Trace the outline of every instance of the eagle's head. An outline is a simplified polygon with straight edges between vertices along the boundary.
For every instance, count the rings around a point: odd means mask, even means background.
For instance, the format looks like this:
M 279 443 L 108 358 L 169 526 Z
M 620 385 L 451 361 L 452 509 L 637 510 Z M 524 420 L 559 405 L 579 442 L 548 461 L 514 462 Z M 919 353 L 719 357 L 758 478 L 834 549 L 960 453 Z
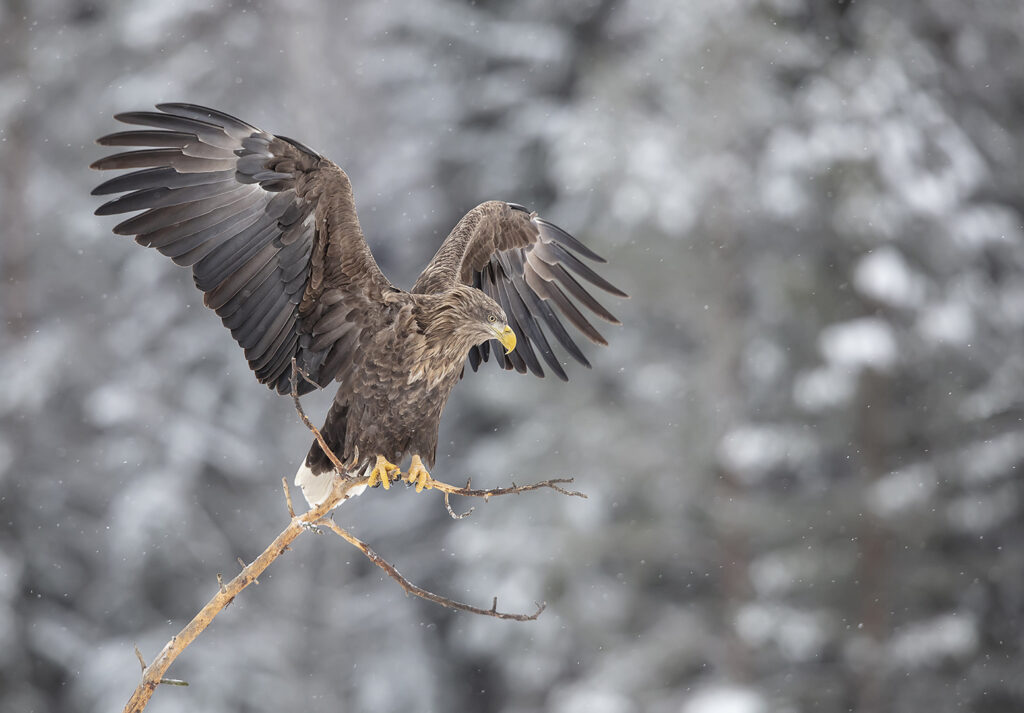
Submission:
M 429 310 L 430 320 L 426 333 L 436 335 L 442 335 L 463 353 L 470 347 L 494 339 L 500 342 L 508 354 L 516 347 L 516 335 L 508 325 L 506 314 L 497 302 L 479 290 L 465 285 L 458 285 L 452 289 L 436 295 L 437 299 Z

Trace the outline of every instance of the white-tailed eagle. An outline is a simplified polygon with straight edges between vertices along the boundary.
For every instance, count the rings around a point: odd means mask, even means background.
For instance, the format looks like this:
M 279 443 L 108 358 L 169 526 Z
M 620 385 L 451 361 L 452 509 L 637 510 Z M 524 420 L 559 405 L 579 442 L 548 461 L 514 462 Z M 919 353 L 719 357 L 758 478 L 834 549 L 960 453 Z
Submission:
M 480 204 L 461 219 L 409 291 L 397 288 L 382 274 L 367 245 L 358 221 L 349 178 L 339 166 L 295 140 L 270 134 L 223 112 L 188 104 L 160 104 L 157 111 L 117 114 L 118 121 L 146 128 L 110 134 L 97 141 L 103 146 L 144 147 L 108 156 L 93 163 L 95 169 L 137 169 L 102 183 L 93 194 L 123 194 L 98 208 L 98 216 L 143 211 L 113 228 L 191 268 L 195 283 L 241 347 L 258 380 L 281 393 L 289 393 L 292 359 L 305 376 L 298 384 L 300 394 L 338 381 L 338 390 L 321 432 L 330 448 L 353 472 L 370 474 L 370 485 L 388 485 L 402 475 L 396 463 L 413 456 L 405 480 L 429 488 L 441 412 L 468 359 L 474 370 L 492 355 L 491 340 L 504 347 L 492 351 L 500 367 L 544 376 L 544 365 L 564 381 L 567 376 L 551 344 L 556 341 L 575 361 L 590 366 L 564 322 L 597 344 L 606 342 L 576 304 L 611 323 L 618 322 L 576 278 L 619 297 L 627 296 L 580 260 L 605 261 L 571 235 L 517 204 L 494 200 Z M 313 506 L 329 494 L 333 466 L 315 441 L 295 479 Z

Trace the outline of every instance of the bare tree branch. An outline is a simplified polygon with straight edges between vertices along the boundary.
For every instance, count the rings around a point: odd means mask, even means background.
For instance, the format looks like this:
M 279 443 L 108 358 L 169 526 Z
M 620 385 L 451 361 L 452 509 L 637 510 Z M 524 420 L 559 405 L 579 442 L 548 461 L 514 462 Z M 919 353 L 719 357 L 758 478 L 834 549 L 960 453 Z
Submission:
M 520 621 L 529 621 L 536 620 L 547 606 L 543 603 L 537 603 L 537 610 L 532 614 L 516 614 L 497 611 L 497 597 L 494 598 L 491 609 L 483 609 L 447 598 L 424 589 L 412 583 L 397 571 L 396 567 L 381 557 L 365 543 L 341 527 L 331 518 L 325 518 L 316 523 L 333 531 L 362 552 L 374 564 L 382 569 L 402 587 L 405 592 L 449 608 L 502 619 Z
M 574 482 L 574 478 L 558 478 L 521 486 L 513 484 L 509 487 L 490 489 L 473 489 L 468 482 L 466 487 L 458 487 L 434 479 L 431 484 L 433 488 L 447 494 L 452 494 L 473 497 L 481 497 L 486 501 L 493 496 L 497 496 L 522 493 L 543 488 L 549 488 L 567 496 L 587 498 L 586 494 L 578 491 L 573 491 L 563 488 L 558 484 L 568 484 Z
M 348 492 L 359 485 L 365 485 L 369 478 L 347 478 L 336 477 L 331 494 L 322 504 L 297 517 L 292 518 L 290 523 L 258 557 L 229 582 L 220 582 L 217 591 L 212 598 L 181 631 L 168 642 L 151 664 L 144 668 L 143 679 L 124 709 L 124 713 L 142 713 L 159 684 L 171 682 L 164 678 L 164 674 L 171 664 L 234 598 L 257 578 L 273 561 L 287 550 L 290 544 L 312 524 L 321 519 L 335 506 L 347 497 Z M 140 655 L 140 663 L 144 662 Z
M 305 531 L 320 532 L 320 526 L 330 529 L 357 548 L 376 565 L 389 574 L 406 592 L 449 608 L 506 620 L 529 621 L 537 619 L 546 607 L 540 602 L 532 615 L 498 612 L 496 596 L 490 609 L 484 609 L 456 601 L 428 591 L 410 582 L 391 564 L 379 556 L 366 544 L 336 524 L 327 514 L 348 497 L 351 490 L 368 483 L 369 477 L 350 477 L 345 474 L 358 462 L 358 454 L 347 468 L 330 449 L 320 433 L 304 413 L 299 400 L 297 386 L 299 371 L 293 359 L 291 380 L 292 396 L 298 413 L 335 467 L 331 492 L 321 504 L 300 515 L 296 516 L 287 480 L 282 479 L 286 503 L 291 520 L 283 532 L 248 566 L 240 559 L 242 571 L 227 583 L 217 574 L 218 589 L 211 599 L 180 632 L 167 643 L 149 666 L 136 647 L 136 655 L 143 670 L 143 679 L 124 708 L 124 713 L 141 713 L 160 684 L 189 685 L 182 681 L 165 678 L 164 674 L 173 662 L 210 624 L 213 620 L 243 590 L 251 584 L 258 583 L 257 577 L 278 557 L 290 548 L 290 544 Z M 535 484 L 485 490 L 471 489 L 469 481 L 464 489 L 439 481 L 432 481 L 432 488 L 442 492 L 449 512 L 456 520 L 469 514 L 457 515 L 447 501 L 451 494 L 488 499 L 492 496 L 515 494 L 547 487 L 569 496 L 587 497 L 581 493 L 564 489 L 558 484 L 571 483 L 573 479 L 554 479 Z

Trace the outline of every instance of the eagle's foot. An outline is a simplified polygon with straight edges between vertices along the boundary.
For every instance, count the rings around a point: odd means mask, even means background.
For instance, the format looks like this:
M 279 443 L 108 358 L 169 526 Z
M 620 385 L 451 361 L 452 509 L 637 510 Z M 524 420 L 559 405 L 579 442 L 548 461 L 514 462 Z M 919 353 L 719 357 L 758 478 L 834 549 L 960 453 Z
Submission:
M 383 455 L 378 455 L 373 470 L 371 471 L 367 485 L 374 488 L 379 482 L 386 490 L 390 488 L 390 481 L 392 478 L 396 479 L 401 476 L 401 472 L 398 466 L 390 462 Z
M 422 491 L 424 488 L 429 489 L 433 488 L 434 482 L 429 473 L 423 464 L 419 455 L 414 455 L 408 471 L 405 477 L 405 481 L 410 484 L 415 484 L 417 493 Z

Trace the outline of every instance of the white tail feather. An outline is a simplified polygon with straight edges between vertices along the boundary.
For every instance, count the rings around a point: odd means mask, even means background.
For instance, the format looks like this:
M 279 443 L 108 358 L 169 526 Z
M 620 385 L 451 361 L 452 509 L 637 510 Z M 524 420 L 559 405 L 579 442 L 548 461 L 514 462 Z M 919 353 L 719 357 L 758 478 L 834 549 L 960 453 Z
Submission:
M 297 472 L 293 483 L 300 487 L 305 498 L 311 507 L 315 507 L 323 502 L 330 495 L 333 479 L 333 471 L 326 471 L 316 476 L 304 462 Z M 359 495 L 366 489 L 366 484 L 349 490 L 348 496 L 353 497 Z

